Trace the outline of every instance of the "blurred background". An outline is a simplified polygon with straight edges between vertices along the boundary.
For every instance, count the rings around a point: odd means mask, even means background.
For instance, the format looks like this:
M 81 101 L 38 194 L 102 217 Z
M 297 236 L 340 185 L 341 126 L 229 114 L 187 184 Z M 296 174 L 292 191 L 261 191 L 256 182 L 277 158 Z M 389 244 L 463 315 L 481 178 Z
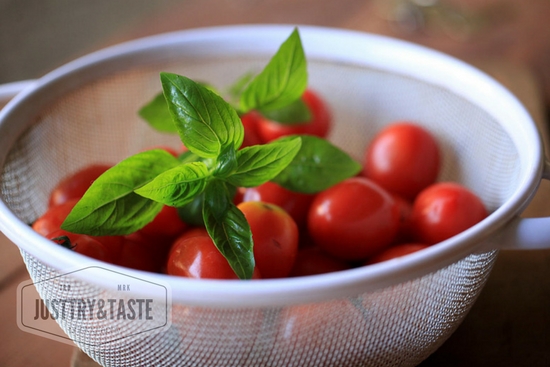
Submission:
M 546 141 L 550 100 L 550 0 L 221 0 L 0 0 L 0 84 L 37 78 L 65 63 L 93 51 L 128 40 L 169 31 L 208 26 L 249 23 L 270 23 L 303 24 L 343 28 L 388 35 L 428 46 L 455 56 L 480 68 L 494 76 L 520 98 L 538 123 Z M 454 335 L 421 366 L 550 366 L 550 251 L 535 251 L 523 254 L 502 252 L 486 287 L 469 315 Z M 23 333 L 15 325 L 15 286 L 26 277 L 22 263 L 15 263 L 6 259 L 0 263 L 0 301 L 5 306 L 0 317 L 0 366 L 69 366 L 73 357 L 73 347 Z M 540 193 L 523 215 L 528 216 L 550 216 L 550 189 L 544 181 Z M 0 257 L 17 251 L 14 245 L 2 250 Z
M 187 28 L 238 23 L 276 23 L 309 24 L 347 28 L 390 35 L 430 46 L 472 62 L 502 60 L 528 67 L 542 85 L 546 101 L 550 100 L 550 30 L 546 23 L 550 16 L 550 2 L 546 0 L 377 0 L 252 0 L 103 0 L 0 0 L 0 83 L 38 77 L 58 66 L 86 53 L 112 44 L 142 36 Z

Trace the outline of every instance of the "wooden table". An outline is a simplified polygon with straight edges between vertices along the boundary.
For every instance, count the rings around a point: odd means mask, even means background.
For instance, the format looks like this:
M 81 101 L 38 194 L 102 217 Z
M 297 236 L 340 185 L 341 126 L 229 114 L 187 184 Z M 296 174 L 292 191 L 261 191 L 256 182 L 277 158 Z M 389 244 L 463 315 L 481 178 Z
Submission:
M 166 11 L 143 17 L 142 21 L 122 27 L 102 42 L 104 46 L 147 35 L 178 29 L 238 23 L 280 23 L 309 24 L 353 29 L 391 35 L 437 48 L 470 62 L 493 75 L 512 90 L 528 108 L 539 125 L 545 140 L 548 139 L 546 113 L 550 76 L 550 28 L 543 26 L 550 15 L 550 7 L 547 2 L 541 1 L 518 7 L 519 1 L 448 1 L 450 5 L 460 7 L 464 13 L 481 23 L 474 27 L 443 29 L 436 24 L 441 15 L 434 14 L 433 9 L 421 9 L 412 23 L 410 17 L 397 22 L 395 9 L 385 7 L 390 1 L 345 0 L 321 2 L 302 0 L 253 1 L 239 0 L 212 2 L 197 0 L 188 0 L 177 4 Z M 470 313 L 456 332 L 437 352 L 424 362 L 421 366 L 550 366 L 550 251 L 519 252 L 501 251 L 490 280 Z M 18 284 L 29 278 L 17 248 L 0 233 L 0 326 L 0 366 L 32 366 L 51 367 L 71 366 L 74 347 L 20 331 L 16 323 L 16 291 Z M 534 200 L 523 216 L 550 216 L 550 184 L 543 182 Z M 82 52 L 94 50 L 97 46 L 78 51 Z

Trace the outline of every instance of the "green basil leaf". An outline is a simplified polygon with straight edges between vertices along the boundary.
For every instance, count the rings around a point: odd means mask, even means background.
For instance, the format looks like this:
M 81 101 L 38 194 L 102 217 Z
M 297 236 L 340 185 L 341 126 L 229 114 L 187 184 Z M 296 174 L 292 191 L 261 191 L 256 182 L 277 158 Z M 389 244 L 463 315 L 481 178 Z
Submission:
M 197 155 L 190 151 L 185 151 L 178 156 L 178 161 L 179 159 L 180 163 L 188 163 L 202 161 L 203 159 Z
M 141 228 L 154 219 L 154 218 L 162 208 L 162 204 L 150 200 L 136 194 L 134 190 L 147 183 L 163 172 L 172 168 L 179 164 L 178 160 L 169 153 L 162 149 L 155 149 L 136 154 L 122 161 L 108 170 L 97 179 L 93 183 L 69 214 L 63 223 L 62 228 L 71 232 L 100 236 L 105 235 L 122 235 L 129 234 Z
M 214 169 L 214 176 L 221 178 L 227 177 L 233 173 L 237 167 L 238 164 L 236 154 L 236 150 L 231 146 L 227 146 L 221 153 L 217 160 L 216 165 Z
M 149 199 L 171 206 L 182 206 L 192 201 L 192 199 L 203 191 L 210 176 L 207 166 L 202 162 L 193 162 L 183 164 L 161 173 L 148 183 L 135 190 L 137 194 Z
M 173 134 L 178 132 L 168 108 L 166 100 L 163 93 L 159 93 L 148 103 L 141 108 L 138 112 L 139 116 L 143 118 L 151 127 L 158 131 Z
M 311 121 L 312 114 L 309 108 L 305 102 L 300 98 L 288 105 L 279 109 L 274 110 L 270 111 L 262 112 L 263 116 L 273 121 L 286 125 L 292 125 L 305 124 Z
M 187 204 L 177 208 L 178 216 L 186 223 L 192 226 L 204 226 L 203 212 L 204 192 L 194 197 L 191 202 Z
M 194 153 L 203 158 L 217 158 L 226 146 L 231 145 L 237 150 L 242 143 L 244 136 L 244 129 L 241 121 L 236 111 L 218 95 L 202 85 L 183 76 L 162 72 L 161 78 L 164 94 L 181 139 L 185 146 Z
M 240 97 L 246 87 L 255 76 L 253 72 L 247 72 L 237 79 L 228 89 L 228 93 L 231 100 L 237 105 L 240 99 Z
M 253 252 L 253 242 L 250 227 L 244 215 L 232 202 L 231 188 L 227 186 L 225 182 L 218 180 L 212 180 L 208 185 L 205 192 L 205 197 L 203 209 L 203 217 L 206 228 L 215 245 L 223 256 L 227 259 L 228 263 L 240 279 L 251 279 L 252 277 L 255 264 Z
M 232 175 L 226 178 L 227 181 L 238 187 L 252 187 L 257 186 L 270 180 L 277 176 L 288 164 L 292 162 L 297 153 L 300 151 L 301 141 L 301 137 L 295 136 L 285 140 L 277 140 L 267 144 L 250 146 L 242 149 L 237 152 L 238 167 Z
M 296 28 L 281 46 L 266 66 L 247 86 L 243 92 L 240 100 L 241 110 L 245 112 L 256 109 L 262 112 L 279 109 L 295 101 L 301 97 L 307 86 L 307 63 L 298 30 Z
M 322 191 L 345 179 L 354 176 L 361 171 L 362 167 L 360 163 L 351 158 L 348 154 L 324 139 L 318 137 L 305 135 L 300 135 L 302 140 L 301 148 L 294 158 L 292 162 L 275 177 L 272 181 L 290 190 L 311 194 Z M 293 137 L 286 137 L 275 141 L 285 141 Z

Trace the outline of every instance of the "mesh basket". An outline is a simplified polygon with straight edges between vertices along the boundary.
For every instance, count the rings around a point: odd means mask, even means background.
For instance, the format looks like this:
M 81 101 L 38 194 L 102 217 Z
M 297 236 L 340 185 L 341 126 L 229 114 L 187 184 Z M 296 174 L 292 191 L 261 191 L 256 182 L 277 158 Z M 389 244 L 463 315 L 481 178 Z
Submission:
M 417 121 L 434 133 L 444 149 L 441 179 L 462 182 L 479 195 L 492 213 L 486 220 L 463 233 L 419 253 L 377 265 L 317 276 L 250 282 L 226 281 L 199 281 L 125 269 L 91 260 L 58 247 L 34 233 L 28 225 L 46 210 L 48 195 L 60 178 L 91 162 L 116 162 L 147 147 L 163 144 L 179 147 L 179 138 L 152 131 L 137 115 L 138 109 L 160 91 L 159 71 L 168 71 L 211 82 L 222 90 L 243 73 L 260 70 L 292 29 L 285 26 L 238 26 L 173 33 L 140 40 L 104 50 L 78 60 L 46 75 L 32 88 L 18 95 L 2 112 L 0 139 L 2 229 L 19 248 L 41 298 L 80 298 L 93 297 L 130 299 L 144 295 L 137 290 L 123 294 L 114 286 L 120 274 L 164 286 L 170 295 L 164 300 L 170 321 L 148 334 L 148 325 L 119 320 L 57 320 L 62 329 L 81 349 L 103 366 L 416 366 L 440 346 L 460 324 L 484 286 L 496 257 L 498 244 L 486 245 L 493 234 L 523 209 L 536 185 L 534 181 L 540 166 L 540 141 L 534 125 L 518 102 L 490 78 L 457 61 L 429 50 L 386 38 L 341 30 L 300 27 L 308 62 L 310 86 L 328 101 L 336 123 L 329 139 L 359 160 L 368 141 L 387 123 L 401 119 Z M 85 265 L 109 270 L 91 274 L 75 271 Z M 62 277 L 71 287 L 60 287 L 48 280 Z

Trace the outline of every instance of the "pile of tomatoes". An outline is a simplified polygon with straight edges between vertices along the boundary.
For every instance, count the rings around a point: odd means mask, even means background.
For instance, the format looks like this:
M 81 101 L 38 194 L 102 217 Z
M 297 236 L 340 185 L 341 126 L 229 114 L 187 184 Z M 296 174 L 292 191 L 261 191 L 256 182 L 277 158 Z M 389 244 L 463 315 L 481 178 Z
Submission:
M 252 188 L 240 188 L 233 200 L 249 222 L 254 242 L 255 269 L 253 279 L 311 275 L 342 270 L 388 260 L 420 250 L 458 234 L 486 217 L 487 211 L 479 197 L 461 184 L 450 182 L 438 182 L 441 160 L 440 148 L 432 133 L 412 121 L 395 121 L 379 132 L 364 150 L 363 172 L 315 195 L 293 192 L 271 182 Z M 176 208 L 165 206 L 153 221 L 137 232 L 124 236 L 93 236 L 71 233 L 60 229 L 61 223 L 92 182 L 109 168 L 110 164 L 96 164 L 84 168 L 59 183 L 51 194 L 48 211 L 31 225 L 38 233 L 78 253 L 111 263 L 136 269 L 196 278 L 236 279 L 235 273 L 215 246 L 204 228 L 186 224 L 180 217 Z M 326 138 L 331 130 L 331 115 L 327 105 L 315 92 L 308 89 L 302 98 L 314 116 L 310 122 L 294 125 L 284 125 L 266 119 L 254 111 L 241 117 L 246 132 L 243 146 L 265 143 L 289 134 L 308 134 Z M 171 148 L 165 148 L 177 157 L 180 153 Z

